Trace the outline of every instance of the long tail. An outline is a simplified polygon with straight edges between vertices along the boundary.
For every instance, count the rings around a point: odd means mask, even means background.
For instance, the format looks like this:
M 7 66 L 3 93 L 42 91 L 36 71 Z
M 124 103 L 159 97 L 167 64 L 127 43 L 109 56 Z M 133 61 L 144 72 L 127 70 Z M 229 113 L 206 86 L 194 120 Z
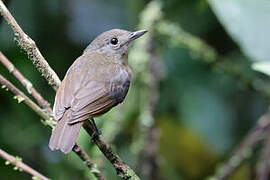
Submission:
M 50 136 L 49 146 L 51 150 L 59 150 L 59 149 L 64 153 L 66 154 L 70 152 L 75 144 L 76 140 L 83 122 L 79 122 L 71 125 L 67 123 L 70 121 L 69 120 L 69 116 L 70 110 L 67 110 L 64 115 L 58 122 L 55 128 L 52 133 L 51 138 Z

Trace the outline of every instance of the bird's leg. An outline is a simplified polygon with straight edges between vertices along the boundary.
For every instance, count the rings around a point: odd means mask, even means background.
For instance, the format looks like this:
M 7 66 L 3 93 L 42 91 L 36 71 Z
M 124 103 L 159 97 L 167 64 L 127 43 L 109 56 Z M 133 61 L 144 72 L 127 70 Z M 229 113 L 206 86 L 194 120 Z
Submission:
M 91 122 L 94 127 L 94 131 L 91 136 L 91 141 L 93 142 L 94 139 L 98 136 L 102 134 L 101 130 L 99 129 L 98 128 L 94 120 L 94 118 L 90 118 Z
M 102 133 L 100 129 L 99 130 L 93 118 L 91 118 L 92 123 L 95 129 L 95 131 L 97 135 L 101 135 Z

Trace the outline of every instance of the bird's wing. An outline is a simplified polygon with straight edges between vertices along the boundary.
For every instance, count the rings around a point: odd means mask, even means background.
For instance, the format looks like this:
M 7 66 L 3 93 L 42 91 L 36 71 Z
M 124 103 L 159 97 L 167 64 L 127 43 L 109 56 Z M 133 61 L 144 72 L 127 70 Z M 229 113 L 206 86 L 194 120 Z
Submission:
M 67 109 L 69 109 L 71 106 L 72 101 L 74 97 L 73 97 L 75 92 L 81 87 L 81 81 L 83 80 L 84 76 L 79 76 L 78 74 L 80 69 L 84 67 L 81 64 L 83 60 L 83 59 L 79 57 L 72 65 L 67 72 L 66 75 L 60 85 L 55 97 L 55 101 L 53 109 L 54 116 L 56 120 L 60 120 L 63 116 Z M 77 81 L 76 79 L 77 77 Z
M 68 71 L 56 95 L 54 109 L 55 118 L 58 120 L 62 117 L 67 109 L 71 110 L 69 121 L 74 122 L 84 120 L 90 116 L 95 116 L 106 112 L 119 103 L 123 100 L 127 93 L 129 85 L 129 74 L 123 72 L 123 70 L 117 71 L 109 68 L 114 68 L 114 66 L 107 66 L 106 63 L 101 64 L 103 65 L 102 71 L 94 68 L 88 67 L 84 64 L 83 60 L 77 59 L 75 63 L 71 67 Z M 98 56 L 93 56 L 96 58 L 103 58 Z M 92 65 L 89 62 L 87 66 Z M 99 59 L 101 63 L 103 59 Z M 81 61 L 80 63 L 77 62 Z

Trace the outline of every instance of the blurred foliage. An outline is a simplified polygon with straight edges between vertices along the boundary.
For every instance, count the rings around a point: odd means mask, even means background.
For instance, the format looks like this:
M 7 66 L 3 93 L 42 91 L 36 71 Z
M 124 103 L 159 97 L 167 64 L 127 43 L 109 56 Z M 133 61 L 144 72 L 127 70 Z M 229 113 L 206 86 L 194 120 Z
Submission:
M 259 62 L 255 63 L 252 64 L 252 69 L 257 70 L 255 71 L 261 72 L 269 76 L 270 76 L 270 63 L 267 61 L 263 62 Z
M 210 5 L 225 28 L 228 32 L 238 44 L 246 55 L 252 59 L 250 60 L 270 61 L 270 55 L 268 51 L 270 47 L 270 43 L 268 40 L 270 37 L 269 33 L 270 27 L 270 22 L 264 20 L 270 18 L 270 2 L 266 0 L 257 0 L 256 2 L 252 0 L 209 0 Z
M 256 122 L 259 116 L 266 111 L 268 103 L 267 99 L 259 93 L 252 90 L 245 84 L 245 79 L 240 80 L 230 74 L 231 71 L 243 74 L 248 78 L 267 78 L 250 70 L 250 64 L 256 60 L 265 61 L 269 60 L 269 20 L 269 2 L 265 0 L 254 1 L 248 0 L 227 1 L 223 0 L 196 1 L 192 0 L 166 0 L 154 1 L 144 0 L 131 1 L 117 0 L 113 1 L 97 0 L 61 0 L 57 1 L 49 0 L 36 1 L 32 0 L 21 1 L 17 0 L 10 0 L 9 9 L 26 33 L 32 37 L 51 66 L 58 74 L 62 78 L 68 68 L 93 38 L 103 31 L 114 28 L 122 28 L 132 30 L 139 28 L 146 28 L 151 32 L 135 43 L 130 52 L 130 63 L 136 74 L 125 102 L 97 120 L 98 126 L 102 127 L 104 136 L 125 161 L 140 174 L 139 167 L 139 153 L 143 147 L 147 129 L 154 119 L 149 119 L 149 111 L 145 108 L 145 104 L 151 95 L 147 88 L 151 79 L 147 64 L 150 56 L 146 50 L 151 37 L 154 51 L 162 60 L 162 70 L 163 76 L 158 89 L 160 96 L 155 112 L 157 126 L 161 131 L 159 155 L 160 172 L 160 179 L 204 179 L 213 174 L 222 161 L 228 157 L 233 148 Z M 64 155 L 59 152 L 51 152 L 47 145 L 51 131 L 40 123 L 40 118 L 24 105 L 16 102 L 8 91 L 0 90 L 0 113 L 1 117 L 0 136 L 1 148 L 12 154 L 22 157 L 23 161 L 42 173 L 54 179 L 85 179 L 94 178 L 91 174 L 74 154 Z M 26 56 L 21 52 L 13 41 L 13 36 L 6 22 L 0 22 L 0 49 L 33 84 L 46 99 L 53 104 L 54 92 L 36 70 Z M 98 165 L 108 179 L 117 179 L 113 168 L 94 145 L 89 144 L 89 136 L 82 130 L 80 134 L 79 141 Z M 27 174 L 15 172 L 0 159 L 0 179 L 30 179 Z M 254 172 L 254 161 L 249 160 L 236 172 L 232 179 L 251 179 Z M 11 81 L 27 93 L 17 81 L 0 64 L 0 72 Z M 269 72 L 269 66 L 261 65 L 262 68 Z M 218 61 L 218 65 L 213 64 Z

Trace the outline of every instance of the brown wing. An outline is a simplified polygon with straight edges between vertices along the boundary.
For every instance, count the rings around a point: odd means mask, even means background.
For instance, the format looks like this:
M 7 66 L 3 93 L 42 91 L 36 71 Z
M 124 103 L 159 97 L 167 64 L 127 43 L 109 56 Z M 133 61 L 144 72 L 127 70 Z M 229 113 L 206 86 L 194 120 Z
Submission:
M 86 118 L 90 116 L 92 116 L 93 117 L 106 112 L 112 108 L 117 103 L 116 99 L 111 96 L 110 93 L 109 84 L 104 82 L 92 81 L 90 81 L 87 85 L 75 93 L 74 98 L 72 102 L 71 108 L 73 120 L 73 122 L 77 120 L 79 118 L 86 116 Z
M 82 76 L 79 71 L 83 72 L 81 74 L 83 74 L 85 70 L 83 64 L 84 63 L 82 58 L 78 58 L 74 63 L 69 69 L 66 74 L 66 75 L 61 84 L 57 92 L 55 97 L 55 101 L 53 109 L 54 115 L 56 120 L 60 120 L 63 116 L 66 111 L 66 110 L 70 108 L 73 100 L 75 92 L 77 92 L 82 85 L 82 81 L 84 81 L 86 77 Z

